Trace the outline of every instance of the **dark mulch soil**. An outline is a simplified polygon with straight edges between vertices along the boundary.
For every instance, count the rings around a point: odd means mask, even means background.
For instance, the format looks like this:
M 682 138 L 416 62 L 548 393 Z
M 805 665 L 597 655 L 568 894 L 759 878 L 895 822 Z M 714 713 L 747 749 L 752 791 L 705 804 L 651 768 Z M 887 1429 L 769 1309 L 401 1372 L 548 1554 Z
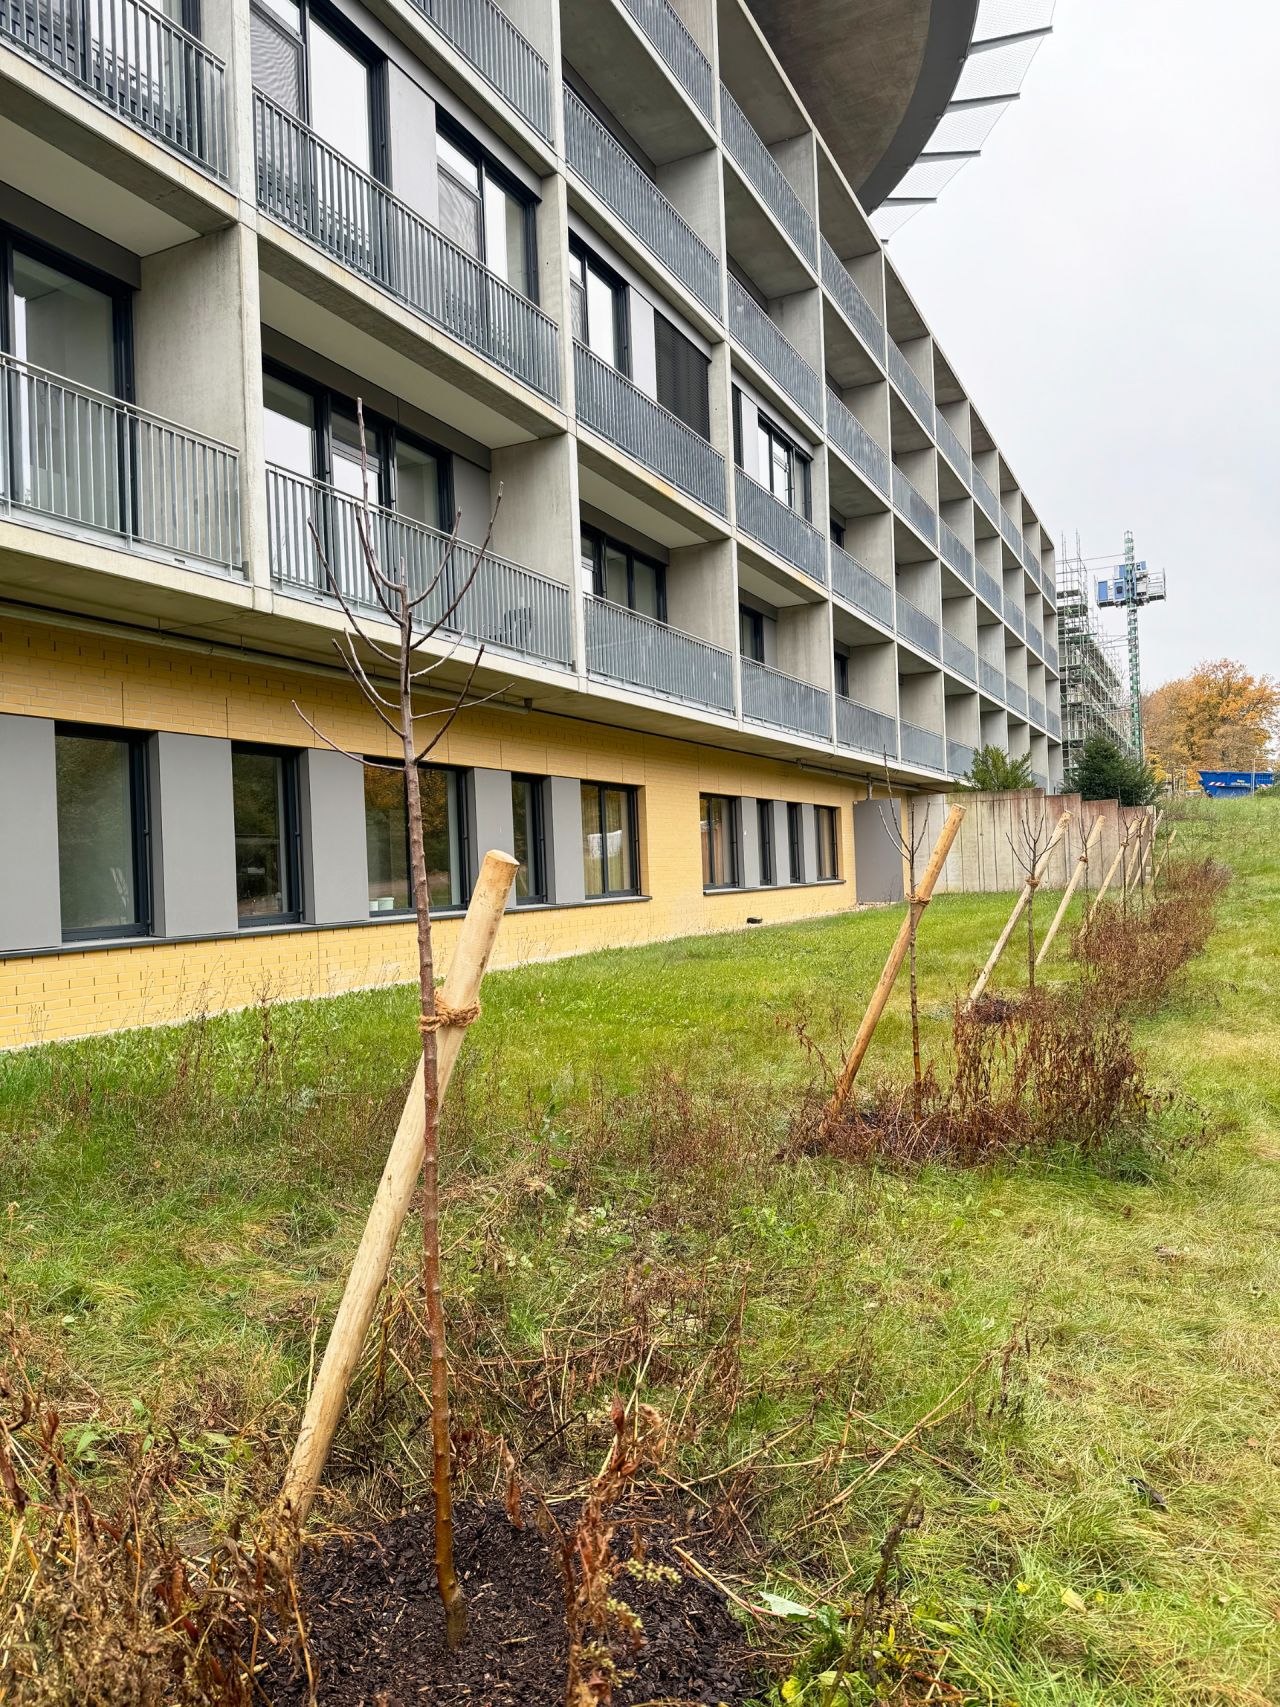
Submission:
M 992 1025 L 1003 1024 L 1017 1016 L 1024 1004 L 1020 998 L 984 994 L 970 1004 L 969 1012 L 973 1019 L 981 1024 Z
M 430 1511 L 403 1515 L 351 1540 L 329 1542 L 305 1559 L 300 1577 L 319 1707 L 419 1707 L 425 1702 L 483 1707 L 560 1707 L 564 1700 L 567 1648 L 562 1579 L 557 1556 L 532 1521 L 516 1530 L 501 1505 L 470 1505 L 456 1511 L 455 1558 L 469 1602 L 469 1639 L 456 1655 L 447 1654 L 434 1573 Z M 618 1707 L 738 1704 L 751 1695 L 760 1675 L 721 1593 L 690 1573 L 671 1552 L 662 1527 L 645 1520 L 639 1528 L 646 1558 L 680 1570 L 678 1584 L 643 1582 L 624 1571 L 613 1591 L 642 1618 L 646 1640 L 635 1657 L 623 1659 L 624 1676 L 613 1697 Z M 273 1707 L 305 1707 L 306 1676 L 289 1675 L 279 1661 L 259 1681 Z M 619 1558 L 630 1553 L 630 1533 L 620 1528 L 614 1542 Z

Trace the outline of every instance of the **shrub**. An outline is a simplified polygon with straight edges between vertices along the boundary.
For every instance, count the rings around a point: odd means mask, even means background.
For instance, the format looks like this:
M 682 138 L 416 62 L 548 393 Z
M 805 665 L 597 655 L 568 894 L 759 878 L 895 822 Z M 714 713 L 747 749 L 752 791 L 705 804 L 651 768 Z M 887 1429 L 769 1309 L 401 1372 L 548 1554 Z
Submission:
M 965 784 L 974 789 L 987 792 L 1003 792 L 1030 789 L 1036 786 L 1029 755 L 1024 754 L 1015 758 L 996 745 L 985 745 L 975 752 L 970 768 L 964 779 Z
M 1154 773 L 1144 759 L 1134 756 L 1105 735 L 1095 734 L 1087 739 L 1065 782 L 1066 789 L 1079 793 L 1086 800 L 1114 799 L 1124 806 L 1148 806 L 1156 797 L 1159 788 Z
M 1216 903 L 1230 879 L 1227 869 L 1213 860 L 1180 863 L 1170 866 L 1164 895 L 1140 912 L 1127 913 L 1119 904 L 1106 909 L 1076 935 L 1073 953 L 1086 972 L 1081 998 L 1104 1009 L 1150 1011 L 1165 994 L 1178 972 L 1203 950 L 1216 924 Z

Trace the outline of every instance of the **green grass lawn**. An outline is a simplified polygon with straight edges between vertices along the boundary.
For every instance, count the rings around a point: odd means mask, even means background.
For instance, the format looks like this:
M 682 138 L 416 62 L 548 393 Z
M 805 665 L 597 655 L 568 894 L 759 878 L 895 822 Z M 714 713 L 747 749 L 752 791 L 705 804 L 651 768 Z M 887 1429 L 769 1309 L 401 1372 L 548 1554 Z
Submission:
M 1137 1033 L 1153 1080 L 1180 1098 L 1159 1124 L 1171 1153 L 1146 1169 L 1091 1170 L 1068 1160 L 913 1175 L 778 1157 L 799 1095 L 819 1070 L 796 1027 L 831 1057 L 853 1033 L 900 919 L 897 909 L 604 954 L 493 975 L 449 1100 L 446 1231 L 461 1414 L 507 1434 L 534 1479 L 563 1486 L 599 1455 L 596 1416 L 614 1389 L 635 1390 L 672 1414 L 689 1508 L 731 1506 L 740 1580 L 814 1602 L 865 1586 L 886 1526 L 918 1480 L 926 1514 L 902 1548 L 903 1593 L 919 1630 L 975 1699 L 1025 1706 L 1280 1701 L 1280 810 L 1264 802 L 1217 805 L 1183 828 L 1179 851 L 1210 851 L 1236 871 L 1211 947 Z M 416 1044 L 412 995 L 399 989 L 0 1057 L 0 1263 L 78 1443 L 84 1473 L 106 1477 L 125 1432 L 174 1430 L 178 1518 L 201 1527 L 274 1487 L 395 1120 Z M 422 1445 L 411 1387 L 386 1402 L 368 1370 L 332 1471 L 339 1511 L 421 1489 Z M 942 1052 L 953 998 L 980 966 L 1010 904 L 1007 897 L 940 897 L 927 912 L 920 941 L 926 1051 Z M 876 1037 L 866 1073 L 901 1075 L 910 1068 L 904 980 Z M 960 1387 L 919 1441 L 868 1477 L 874 1456 Z M 1025 964 L 1015 939 L 999 983 L 1018 988 Z M 832 1515 L 813 1514 L 857 1477 L 867 1477 Z M 1072 977 L 1065 934 L 1049 975 Z

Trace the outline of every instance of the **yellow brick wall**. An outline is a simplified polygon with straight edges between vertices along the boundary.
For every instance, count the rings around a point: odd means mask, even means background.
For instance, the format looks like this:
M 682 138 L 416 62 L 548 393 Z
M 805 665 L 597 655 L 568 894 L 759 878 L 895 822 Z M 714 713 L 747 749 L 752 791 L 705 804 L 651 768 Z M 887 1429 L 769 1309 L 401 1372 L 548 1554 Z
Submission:
M 508 913 L 498 937 L 494 965 L 741 927 L 749 914 L 773 922 L 830 914 L 853 905 L 852 804 L 866 789 L 800 770 L 793 764 L 566 718 L 477 707 L 459 716 L 433 757 L 445 763 L 631 784 L 641 789 L 640 847 L 643 884 L 651 899 Z M 0 1048 L 142 1024 L 162 1023 L 273 998 L 316 996 L 410 979 L 416 972 L 413 925 L 401 922 L 318 930 L 297 929 L 198 943 L 162 943 L 0 960 Z M 338 744 L 371 754 L 390 752 L 391 738 L 343 676 L 325 676 L 10 619 L 0 616 L 0 712 L 283 744 L 298 748 L 317 743 L 291 704 L 293 700 Z M 703 895 L 697 796 L 704 791 L 833 805 L 841 809 L 840 884 Z M 438 925 L 439 962 L 445 966 L 457 931 L 456 920 Z

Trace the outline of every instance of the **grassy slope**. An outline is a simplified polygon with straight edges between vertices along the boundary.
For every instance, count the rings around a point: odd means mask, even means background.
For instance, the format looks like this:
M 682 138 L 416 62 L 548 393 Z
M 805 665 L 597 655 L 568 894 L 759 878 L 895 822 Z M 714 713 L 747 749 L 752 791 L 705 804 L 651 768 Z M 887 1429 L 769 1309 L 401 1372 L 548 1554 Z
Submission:
M 792 1094 L 813 1070 L 788 1023 L 798 1017 L 830 1048 L 839 1011 L 851 1032 L 898 921 L 890 912 L 614 953 L 494 976 L 453 1113 L 452 1286 L 483 1344 L 535 1360 L 544 1334 L 568 1345 L 571 1321 L 608 1319 L 620 1285 L 665 1287 L 652 1397 L 670 1403 L 680 1376 L 699 1367 L 745 1281 L 747 1299 L 736 1407 L 720 1417 L 705 1383 L 693 1405 L 684 1465 L 693 1474 L 742 1455 L 794 1421 L 801 1426 L 770 1459 L 802 1466 L 849 1434 L 849 1403 L 894 1435 L 906 1430 L 1021 1324 L 1033 1342 L 1001 1409 L 989 1374 L 926 1441 L 945 1465 L 905 1453 L 845 1504 L 836 1529 L 804 1527 L 783 1551 L 796 1587 L 860 1579 L 910 1479 L 922 1480 L 928 1515 L 904 1548 L 909 1599 L 980 1698 L 1031 1704 L 1241 1702 L 1277 1700 L 1277 1415 L 1280 1177 L 1280 812 L 1261 804 L 1218 806 L 1199 839 L 1238 870 L 1218 934 L 1174 1004 L 1139 1028 L 1154 1073 L 1206 1109 L 1216 1140 L 1143 1183 L 1058 1167 L 873 1177 L 824 1162 L 770 1163 Z M 1 1196 L 15 1202 L 0 1250 L 17 1294 L 110 1412 L 136 1397 L 203 1449 L 191 1494 L 239 1474 L 201 1430 L 245 1423 L 288 1437 L 317 1315 L 325 1321 L 382 1156 L 413 1046 L 410 999 L 401 991 L 0 1059 Z M 649 1125 L 684 1117 L 650 1090 L 656 1061 L 730 1105 L 731 1141 L 754 1143 L 752 1168 L 737 1171 L 714 1144 L 693 1179 L 629 1126 L 627 1092 Z M 941 898 L 927 916 L 922 968 L 928 1042 L 942 1038 L 949 998 L 979 964 L 1008 904 L 999 898 Z M 817 1470 L 782 1467 L 746 1487 L 757 1526 L 780 1537 L 814 1505 Z M 899 993 L 874 1046 L 877 1071 L 906 1066 L 905 998 Z M 1158 1487 L 1169 1510 L 1151 1510 L 1127 1477 Z M 519 1417 L 497 1405 L 497 1420 L 520 1438 Z M 638 1371 L 604 1367 L 603 1382 Z

